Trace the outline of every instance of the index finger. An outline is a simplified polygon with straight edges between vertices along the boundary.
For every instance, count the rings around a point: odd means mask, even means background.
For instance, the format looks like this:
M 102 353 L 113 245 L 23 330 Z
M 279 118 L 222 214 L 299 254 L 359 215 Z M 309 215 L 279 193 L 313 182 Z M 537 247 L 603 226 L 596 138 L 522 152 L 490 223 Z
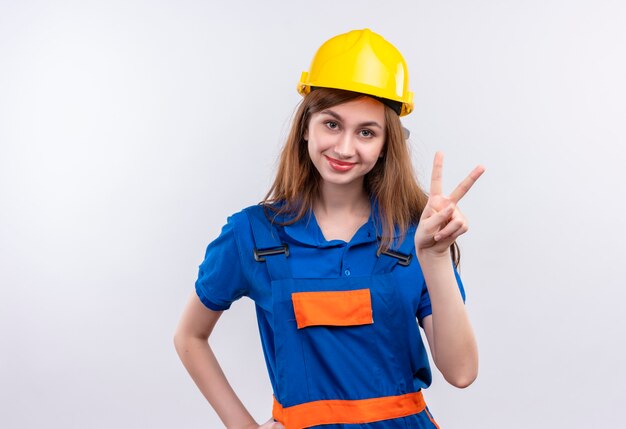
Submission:
M 443 152 L 436 152 L 435 154 L 431 178 L 430 191 L 430 195 L 438 195 L 442 193 L 442 180 L 443 158 Z
M 482 174 L 484 173 L 485 169 L 483 166 L 479 165 L 474 168 L 466 178 L 454 189 L 450 195 L 450 199 L 457 204 L 463 196 L 467 193 Z

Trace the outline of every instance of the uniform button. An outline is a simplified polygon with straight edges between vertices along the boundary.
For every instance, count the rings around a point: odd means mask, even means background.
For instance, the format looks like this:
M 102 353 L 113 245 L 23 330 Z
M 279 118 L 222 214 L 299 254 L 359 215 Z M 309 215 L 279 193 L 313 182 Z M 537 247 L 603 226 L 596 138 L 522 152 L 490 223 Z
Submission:
M 345 276 L 350 276 L 351 274 L 350 270 L 348 269 L 347 268 L 344 272 Z

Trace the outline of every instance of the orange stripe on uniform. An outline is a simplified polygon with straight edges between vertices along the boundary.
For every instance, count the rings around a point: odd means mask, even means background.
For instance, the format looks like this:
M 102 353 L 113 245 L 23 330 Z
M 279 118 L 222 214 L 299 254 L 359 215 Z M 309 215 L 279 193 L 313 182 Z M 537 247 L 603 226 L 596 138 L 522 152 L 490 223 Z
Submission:
M 440 429 L 439 425 L 436 422 L 433 418 L 428 409 L 425 409 L 425 411 L 430 421 L 434 424 L 437 429 Z
M 306 292 L 297 292 L 292 294 L 292 298 L 298 329 L 310 326 L 322 325 L 337 326 L 349 326 L 369 324 L 373 323 L 370 289 L 359 289 L 361 290 L 341 291 Z
M 419 413 L 424 410 L 426 406 L 421 391 L 402 395 L 358 400 L 326 400 L 314 401 L 284 408 L 274 399 L 273 417 L 288 429 L 303 429 L 313 426 L 328 424 L 348 424 L 369 423 L 384 420 L 403 417 Z

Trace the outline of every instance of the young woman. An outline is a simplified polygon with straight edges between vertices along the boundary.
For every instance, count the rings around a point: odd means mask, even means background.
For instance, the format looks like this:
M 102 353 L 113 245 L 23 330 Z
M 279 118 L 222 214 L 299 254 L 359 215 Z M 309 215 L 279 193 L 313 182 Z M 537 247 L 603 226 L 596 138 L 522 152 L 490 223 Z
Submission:
M 424 329 L 434 362 L 449 383 L 460 388 L 470 385 L 477 375 L 478 359 L 474 335 L 464 307 L 464 290 L 455 268 L 458 262 L 455 240 L 468 229 L 466 220 L 456 205 L 485 169 L 479 166 L 449 195 L 443 195 L 441 183 L 443 156 L 436 153 L 428 196 L 415 181 L 404 131 L 399 118 L 412 110 L 412 95 L 408 90 L 406 65 L 400 53 L 388 41 L 368 30 L 358 30 L 334 37 L 322 45 L 297 88 L 304 98 L 298 109 L 282 154 L 276 178 L 264 201 L 230 217 L 220 236 L 208 246 L 193 296 L 186 307 L 174 338 L 178 354 L 197 385 L 229 429 L 300 429 L 313 427 L 327 429 L 397 429 L 438 427 L 425 404 L 421 391 L 431 383 L 431 372 L 417 323 Z M 254 421 L 229 385 L 207 341 L 222 311 L 244 294 L 255 301 L 263 349 L 274 394 L 273 418 L 261 426 Z

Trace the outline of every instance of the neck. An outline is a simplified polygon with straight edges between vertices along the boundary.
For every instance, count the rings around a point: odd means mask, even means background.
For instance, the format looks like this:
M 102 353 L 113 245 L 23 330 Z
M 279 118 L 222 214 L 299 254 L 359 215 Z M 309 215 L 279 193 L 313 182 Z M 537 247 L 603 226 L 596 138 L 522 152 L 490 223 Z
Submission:
M 343 185 L 336 185 L 323 182 L 320 188 L 320 194 L 314 204 L 314 210 L 316 213 L 335 214 L 355 214 L 361 216 L 365 214 L 369 217 L 370 205 L 370 201 L 364 189 L 362 181 L 357 181 Z

